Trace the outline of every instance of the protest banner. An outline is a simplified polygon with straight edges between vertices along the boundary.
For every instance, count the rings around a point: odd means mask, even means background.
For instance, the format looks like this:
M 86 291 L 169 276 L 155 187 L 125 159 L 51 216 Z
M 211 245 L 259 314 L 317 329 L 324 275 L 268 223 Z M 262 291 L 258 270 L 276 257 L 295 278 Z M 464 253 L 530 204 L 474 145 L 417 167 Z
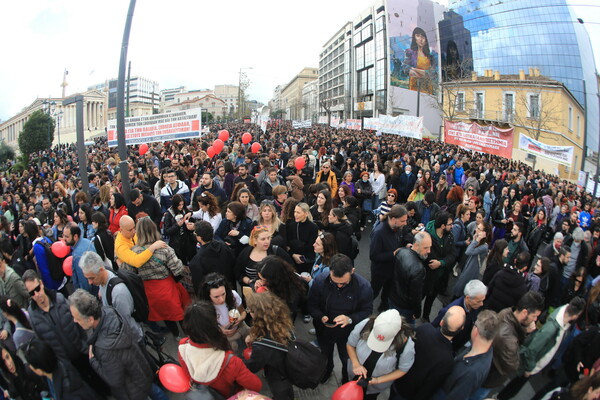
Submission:
M 347 119 L 346 122 L 346 127 L 347 129 L 356 130 L 360 130 L 361 128 L 361 120 L 359 119 Z
M 201 137 L 201 109 L 197 108 L 178 112 L 163 114 L 158 114 L 125 118 L 125 130 L 126 144 L 131 145 L 145 143 L 160 142 Z M 108 145 L 112 147 L 117 145 L 117 139 L 116 120 L 109 120 L 107 126 Z
M 519 147 L 520 149 L 529 153 L 571 167 L 574 150 L 574 146 L 556 146 L 548 145 L 533 139 L 520 132 Z
M 378 133 L 385 133 L 398 135 L 418 139 L 422 139 L 423 123 L 423 117 L 419 117 L 403 115 L 399 115 L 395 117 L 387 115 L 380 115 L 378 121 L 378 128 L 377 126 Z
M 482 126 L 476 123 L 454 122 L 444 120 L 444 127 L 445 131 L 444 140 L 445 142 L 480 152 L 497 155 L 511 159 L 512 155 L 514 128 L 506 129 L 501 129 L 492 125 L 486 126 Z

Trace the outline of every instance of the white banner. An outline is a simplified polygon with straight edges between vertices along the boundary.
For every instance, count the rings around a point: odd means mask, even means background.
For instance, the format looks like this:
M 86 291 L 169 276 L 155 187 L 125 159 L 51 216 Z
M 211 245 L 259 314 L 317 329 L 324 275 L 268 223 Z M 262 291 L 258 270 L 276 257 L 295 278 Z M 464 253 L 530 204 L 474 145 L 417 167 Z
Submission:
M 379 119 L 377 118 L 364 118 L 364 124 L 363 129 L 368 130 L 377 130 L 379 126 Z
M 312 126 L 312 121 L 310 120 L 305 120 L 303 121 L 292 121 L 292 125 L 293 129 L 307 128 L 311 128 Z
M 526 136 L 522 133 L 520 133 L 519 148 L 525 152 L 551 160 L 567 166 L 571 166 L 574 150 L 574 146 L 551 146 L 535 140 Z
M 418 117 L 401 115 L 394 117 L 386 115 L 379 115 L 379 121 L 378 132 L 385 133 L 394 134 L 407 137 L 411 137 L 417 139 L 422 139 L 423 123 L 423 117 Z
M 126 144 L 129 145 L 145 143 L 160 142 L 191 138 L 201 138 L 201 108 L 182 111 L 163 114 L 158 114 L 125 118 L 125 128 Z M 116 120 L 109 120 L 107 126 L 108 146 L 117 146 L 117 137 Z
M 327 116 L 319 116 L 318 121 L 319 124 L 327 124 L 328 118 Z
M 340 118 L 338 117 L 333 117 L 332 115 L 331 119 L 330 126 L 336 128 L 340 127 Z
M 585 171 L 579 171 L 577 185 L 581 188 L 586 184 L 586 180 L 587 174 Z
M 268 123 L 269 121 L 270 120 L 268 116 L 260 116 L 259 120 L 259 124 L 261 129 L 263 132 L 264 133 L 266 132 Z
M 359 119 L 347 119 L 346 122 L 346 127 L 347 129 L 356 130 L 360 130 L 361 128 L 361 120 Z

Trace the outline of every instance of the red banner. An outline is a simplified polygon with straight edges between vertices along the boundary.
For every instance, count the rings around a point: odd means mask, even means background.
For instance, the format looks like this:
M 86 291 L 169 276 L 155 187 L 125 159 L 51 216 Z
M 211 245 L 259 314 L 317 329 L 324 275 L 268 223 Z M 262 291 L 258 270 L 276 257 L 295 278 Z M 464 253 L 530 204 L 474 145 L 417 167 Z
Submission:
M 501 156 L 507 158 L 512 158 L 514 128 L 506 129 L 501 129 L 491 125 L 487 126 L 482 126 L 476 123 L 453 122 L 444 120 L 445 136 L 445 142 L 461 146 L 476 151 Z

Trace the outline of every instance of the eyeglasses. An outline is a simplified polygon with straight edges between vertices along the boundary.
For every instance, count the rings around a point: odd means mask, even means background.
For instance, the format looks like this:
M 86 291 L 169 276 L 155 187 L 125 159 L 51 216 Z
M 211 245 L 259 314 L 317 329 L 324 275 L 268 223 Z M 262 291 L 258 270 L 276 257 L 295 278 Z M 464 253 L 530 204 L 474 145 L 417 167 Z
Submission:
M 30 298 L 31 297 L 33 297 L 36 293 L 40 292 L 41 288 L 41 284 L 38 284 L 33 290 L 29 291 Z
M 396 196 L 393 194 L 387 194 L 387 197 L 391 197 L 395 198 Z

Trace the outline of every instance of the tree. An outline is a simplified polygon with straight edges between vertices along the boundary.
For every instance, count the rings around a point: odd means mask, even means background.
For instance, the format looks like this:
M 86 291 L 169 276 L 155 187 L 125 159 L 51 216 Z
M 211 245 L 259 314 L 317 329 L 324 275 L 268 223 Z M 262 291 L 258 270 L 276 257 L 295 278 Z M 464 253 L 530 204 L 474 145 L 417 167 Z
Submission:
M 206 112 L 202 112 L 202 117 L 201 117 L 203 125 L 204 124 L 208 123 L 214 120 L 213 114 L 207 111 Z
M 279 109 L 271 112 L 271 118 L 276 119 L 282 119 L 283 115 L 284 115 L 285 111 L 281 109 Z
M 528 78 L 517 92 L 515 110 L 513 117 L 514 121 L 513 125 L 518 126 L 527 132 L 530 137 L 538 141 L 542 133 L 552 135 L 558 125 L 562 125 L 561 114 L 561 102 L 556 100 L 552 92 L 547 90 L 549 86 L 553 86 L 548 78 L 541 76 L 534 76 Z M 532 169 L 535 170 L 537 160 L 537 156 L 533 162 Z M 561 138 L 557 135 L 556 140 Z
M 320 106 L 325 112 L 327 116 L 327 125 L 329 126 L 331 123 L 331 114 L 332 100 L 330 99 L 325 99 L 323 95 L 320 94 L 319 104 Z
M 38 151 L 51 148 L 54 137 L 55 122 L 49 115 L 40 110 L 37 110 L 32 114 L 24 125 L 22 130 L 19 134 L 18 140 L 19 148 L 22 154 L 27 155 L 34 153 Z
M 13 148 L 5 142 L 3 140 L 0 144 L 0 164 L 3 164 L 10 160 L 15 160 L 15 152 Z
M 430 95 L 431 105 L 442 113 L 444 119 L 451 121 L 455 119 L 457 114 L 463 114 L 467 112 L 468 108 L 465 102 L 463 81 L 470 77 L 472 69 L 472 59 L 465 59 L 455 62 L 454 64 L 442 66 L 442 70 L 443 82 L 440 86 L 440 93 Z

